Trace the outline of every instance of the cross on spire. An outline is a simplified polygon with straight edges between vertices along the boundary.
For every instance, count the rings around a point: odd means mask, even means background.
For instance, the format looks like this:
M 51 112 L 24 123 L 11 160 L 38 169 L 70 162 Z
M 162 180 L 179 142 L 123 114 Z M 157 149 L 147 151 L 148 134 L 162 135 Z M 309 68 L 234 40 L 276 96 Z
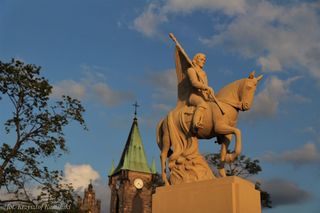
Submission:
M 135 114 L 134 118 L 136 119 L 137 115 L 137 108 L 141 105 L 138 105 L 137 101 L 132 105 L 136 108 L 135 109 L 134 116 Z

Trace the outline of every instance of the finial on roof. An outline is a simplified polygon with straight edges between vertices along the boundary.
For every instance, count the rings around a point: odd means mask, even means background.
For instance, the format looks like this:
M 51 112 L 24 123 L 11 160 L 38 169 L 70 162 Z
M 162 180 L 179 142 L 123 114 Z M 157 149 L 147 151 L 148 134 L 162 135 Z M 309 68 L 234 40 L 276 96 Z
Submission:
M 135 107 L 134 118 L 135 119 L 137 119 L 137 108 L 141 105 L 138 105 L 137 101 L 132 105 Z

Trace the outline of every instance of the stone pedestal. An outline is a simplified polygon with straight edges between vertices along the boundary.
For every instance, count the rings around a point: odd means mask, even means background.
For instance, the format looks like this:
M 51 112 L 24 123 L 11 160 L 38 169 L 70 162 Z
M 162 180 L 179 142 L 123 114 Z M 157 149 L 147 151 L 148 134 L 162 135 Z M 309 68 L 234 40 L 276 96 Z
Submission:
M 152 199 L 152 213 L 219 213 L 261 213 L 260 198 L 260 192 L 256 190 L 253 183 L 238 177 L 226 177 L 205 181 L 174 185 L 170 186 L 158 187 Z

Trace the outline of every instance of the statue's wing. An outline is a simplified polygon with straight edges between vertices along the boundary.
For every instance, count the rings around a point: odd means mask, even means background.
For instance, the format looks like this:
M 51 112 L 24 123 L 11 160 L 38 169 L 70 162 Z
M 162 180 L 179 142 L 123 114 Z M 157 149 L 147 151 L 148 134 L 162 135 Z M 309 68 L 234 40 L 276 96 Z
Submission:
M 188 99 L 190 95 L 192 86 L 191 85 L 189 80 L 187 76 L 187 71 L 191 66 L 191 65 L 187 60 L 186 58 L 180 50 L 180 48 L 176 46 L 175 56 L 176 58 L 176 68 L 178 92 L 177 108 L 179 108 L 187 104 Z

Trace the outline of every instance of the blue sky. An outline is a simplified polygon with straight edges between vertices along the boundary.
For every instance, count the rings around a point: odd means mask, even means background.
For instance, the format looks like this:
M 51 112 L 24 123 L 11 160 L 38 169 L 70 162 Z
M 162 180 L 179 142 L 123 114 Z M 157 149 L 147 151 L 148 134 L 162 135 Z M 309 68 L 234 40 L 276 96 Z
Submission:
M 47 162 L 54 167 L 65 170 L 67 179 L 73 181 L 78 188 L 85 187 L 91 178 L 98 185 L 105 186 L 112 159 L 118 162 L 132 122 L 134 110 L 132 106 L 136 99 L 141 106 L 138 109 L 138 122 L 149 162 L 155 157 L 159 169 L 159 152 L 155 140 L 155 128 L 159 119 L 167 114 L 169 109 L 175 106 L 176 98 L 176 82 L 174 70 L 174 45 L 167 34 L 173 32 L 191 57 L 198 52 L 204 52 L 207 56 L 206 70 L 210 84 L 216 92 L 228 83 L 247 76 L 253 70 L 265 76 L 258 87 L 254 105 L 250 112 L 242 112 L 238 125 L 242 131 L 243 143 L 243 153 L 250 157 L 260 159 L 263 172 L 257 177 L 274 198 L 274 208 L 263 212 L 271 213 L 318 212 L 320 185 L 320 113 L 319 109 L 320 73 L 320 2 L 291 0 L 286 1 L 216 0 L 186 1 L 178 0 L 117 1 L 99 0 L 92 1 L 78 0 L 61 1 L 19 0 L 0 0 L 0 59 L 7 62 L 13 57 L 42 67 L 42 73 L 54 86 L 53 99 L 65 93 L 81 100 L 86 110 L 85 116 L 89 131 L 83 131 L 78 125 L 72 125 L 66 129 L 66 136 L 70 153 L 59 159 Z M 200 149 L 202 153 L 219 152 L 219 147 L 211 140 L 200 142 Z M 107 188 L 98 187 L 103 202 L 108 199 Z M 1 114 L 1 119 L 5 119 L 5 115 Z M 104 203 L 104 210 L 108 204 Z

